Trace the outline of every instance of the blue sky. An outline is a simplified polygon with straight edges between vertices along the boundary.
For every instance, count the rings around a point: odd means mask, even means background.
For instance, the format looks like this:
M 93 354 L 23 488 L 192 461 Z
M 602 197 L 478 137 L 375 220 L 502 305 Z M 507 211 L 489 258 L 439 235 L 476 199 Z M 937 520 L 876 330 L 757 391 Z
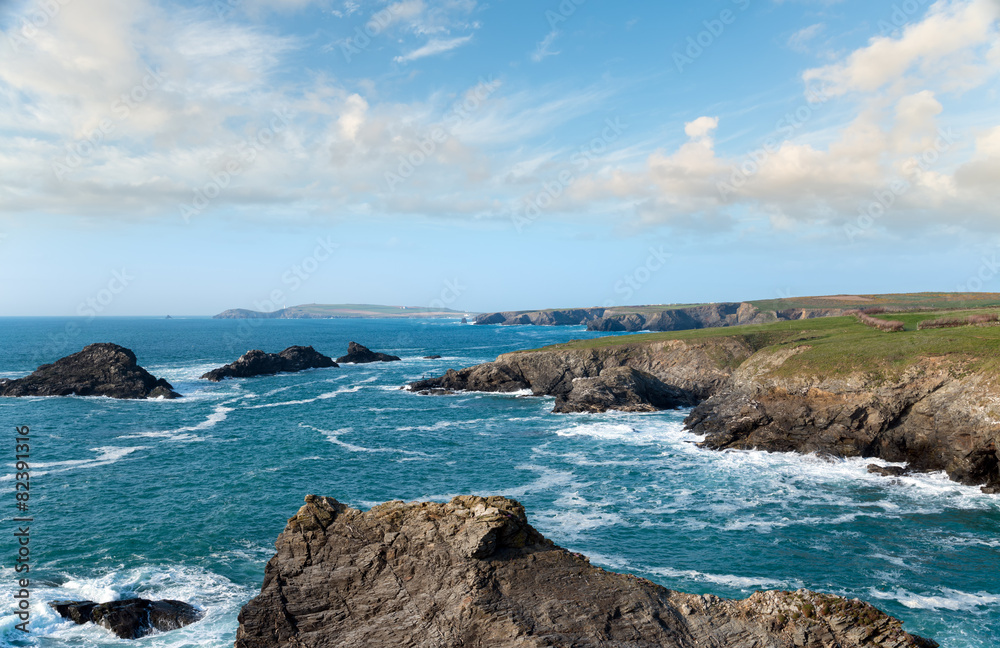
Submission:
M 213 4 L 133 0 L 54 0 L 0 3 L 0 251 L 7 271 L 0 293 L 1 315 L 74 315 L 88 302 L 101 315 L 211 314 L 232 307 L 260 308 L 278 294 L 284 304 L 350 302 L 447 306 L 469 310 L 714 301 L 816 294 L 966 289 L 1000 291 L 998 212 L 1000 169 L 1000 0 L 632 2 L 491 0 L 221 0 Z

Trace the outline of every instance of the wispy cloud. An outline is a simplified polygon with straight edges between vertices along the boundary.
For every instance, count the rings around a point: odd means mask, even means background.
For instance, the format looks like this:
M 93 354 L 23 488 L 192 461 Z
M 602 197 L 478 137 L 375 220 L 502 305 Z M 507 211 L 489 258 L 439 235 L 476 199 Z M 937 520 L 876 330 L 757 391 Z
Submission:
M 788 39 L 787 43 L 790 48 L 796 52 L 805 53 L 810 52 L 809 43 L 825 29 L 824 23 L 816 23 L 800 30 L 795 33 Z
M 550 56 L 555 56 L 561 53 L 557 51 L 553 51 L 550 49 L 555 40 L 561 33 L 557 30 L 553 30 L 539 43 L 531 55 L 531 60 L 537 63 Z
M 393 58 L 397 63 L 408 63 L 419 59 L 446 53 L 464 45 L 471 41 L 473 37 L 472 35 L 450 39 L 433 39 L 423 46 L 406 54 Z

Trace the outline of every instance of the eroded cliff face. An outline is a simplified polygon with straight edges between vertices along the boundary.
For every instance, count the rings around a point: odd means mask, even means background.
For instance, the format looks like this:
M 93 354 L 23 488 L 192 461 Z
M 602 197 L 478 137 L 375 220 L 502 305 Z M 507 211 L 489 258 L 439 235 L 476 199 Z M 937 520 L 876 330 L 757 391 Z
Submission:
M 936 647 L 937 643 L 907 634 L 897 621 L 863 602 L 809 592 L 759 592 L 742 602 L 675 592 L 634 576 L 612 573 L 592 566 L 586 558 L 557 547 L 532 528 L 520 503 L 501 497 L 457 497 L 447 504 L 388 502 L 363 513 L 326 497 L 310 496 L 276 541 L 277 554 L 267 563 L 262 591 L 240 612 L 235 648 L 401 647 L 414 648 L 531 648 L 545 646 L 715 648 L 761 646 L 784 648 Z
M 955 481 L 985 487 L 986 492 L 1000 491 L 1000 460 L 996 451 L 1000 440 L 1000 388 L 994 376 L 964 370 L 961 366 L 941 358 L 925 358 L 895 377 L 873 376 L 861 372 L 843 376 L 826 377 L 804 373 L 781 372 L 781 368 L 794 354 L 803 352 L 807 347 L 790 350 L 766 350 L 757 354 L 738 368 L 724 386 L 691 413 L 686 422 L 695 433 L 706 435 L 704 446 L 716 449 L 733 448 L 826 453 L 841 456 L 877 457 L 893 462 L 907 462 L 913 470 L 944 470 Z
M 846 375 L 826 376 L 804 371 L 784 371 L 786 362 L 809 346 L 755 348 L 752 336 L 738 336 L 623 344 L 590 349 L 555 349 L 505 354 L 493 362 L 448 373 L 441 377 L 414 383 L 409 387 L 419 392 L 441 394 L 456 391 L 510 392 L 529 389 L 535 395 L 556 396 L 555 412 L 648 411 L 681 407 L 695 407 L 686 423 L 693 432 L 706 436 L 703 446 L 714 449 L 730 448 L 828 454 L 840 457 L 868 457 L 907 463 L 910 470 L 945 471 L 952 479 L 970 485 L 982 485 L 985 492 L 1000 493 L 1000 387 L 995 376 L 967 369 L 953 358 L 924 358 L 897 375 L 873 375 L 860 371 Z
M 509 392 L 530 389 L 534 395 L 556 396 L 558 411 L 596 411 L 589 405 L 574 410 L 572 403 L 581 397 L 580 390 L 605 389 L 613 393 L 621 378 L 620 373 L 606 371 L 622 367 L 636 370 L 648 376 L 639 380 L 650 394 L 670 394 L 670 407 L 692 406 L 709 397 L 727 381 L 733 370 L 754 352 L 752 345 L 740 336 L 692 341 L 676 340 L 652 343 L 626 344 L 590 349 L 557 349 L 505 354 L 493 362 L 449 372 L 442 377 L 419 381 L 410 385 L 410 389 L 426 393 L 445 393 L 458 391 Z M 626 399 L 606 401 L 602 410 L 647 411 L 646 406 L 652 404 L 655 410 L 664 408 L 641 396 L 629 403 L 632 393 Z

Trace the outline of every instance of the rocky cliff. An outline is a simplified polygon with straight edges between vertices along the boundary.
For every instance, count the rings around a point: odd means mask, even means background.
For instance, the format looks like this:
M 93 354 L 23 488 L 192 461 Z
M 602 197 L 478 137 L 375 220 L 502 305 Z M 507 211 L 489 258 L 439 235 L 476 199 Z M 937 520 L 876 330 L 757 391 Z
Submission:
M 647 306 L 631 308 L 598 308 L 532 311 L 513 311 L 482 314 L 476 317 L 475 324 L 482 325 L 496 324 L 503 325 L 587 325 L 588 330 L 611 332 L 675 331 L 766 323 L 785 320 L 793 320 L 841 315 L 842 309 L 786 309 L 778 311 L 760 311 L 752 303 L 720 303 L 678 308 Z
M 913 470 L 944 470 L 952 479 L 966 484 L 983 485 L 986 492 L 1000 492 L 1000 387 L 992 374 L 965 370 L 951 361 L 933 357 L 923 358 L 894 377 L 860 371 L 847 374 L 828 375 L 780 371 L 785 363 L 809 348 L 763 350 L 738 368 L 724 386 L 694 410 L 686 422 L 694 432 L 706 435 L 704 446 L 715 449 L 734 448 L 826 453 L 844 457 L 876 457 L 895 462 L 906 462 Z
M 441 377 L 415 382 L 408 387 L 412 390 L 429 394 L 445 394 L 458 391 L 513 392 L 528 389 L 535 395 L 556 396 L 556 412 L 609 410 L 646 411 L 653 408 L 693 406 L 707 398 L 727 381 L 733 370 L 756 350 L 751 339 L 738 336 L 694 341 L 669 340 L 661 342 L 614 345 L 591 349 L 559 349 L 503 354 L 496 361 L 456 371 L 451 370 Z M 620 367 L 639 371 L 625 378 L 634 386 L 641 382 L 643 390 L 627 389 L 622 376 L 614 371 Z M 612 396 L 594 396 L 598 391 Z
M 983 491 L 1000 494 L 1000 386 L 994 369 L 974 364 L 994 355 L 990 343 L 969 332 L 975 353 L 958 353 L 947 336 L 932 338 L 874 338 L 888 341 L 880 358 L 863 356 L 862 349 L 873 342 L 848 329 L 834 357 L 844 356 L 847 369 L 823 369 L 795 362 L 822 338 L 803 324 L 799 333 L 780 331 L 769 336 L 765 331 L 670 340 L 616 338 L 595 347 L 558 347 L 503 355 L 494 361 L 411 384 L 409 388 L 425 394 L 445 394 L 456 391 L 507 392 L 530 389 L 533 394 L 556 397 L 554 412 L 644 411 L 695 406 L 686 423 L 696 434 L 705 435 L 704 447 L 830 454 L 839 457 L 869 457 L 906 463 L 912 471 L 943 471 L 960 483 L 983 486 Z M 892 358 L 910 353 L 900 367 L 894 368 Z M 939 344 L 935 352 L 919 350 L 928 344 Z M 885 336 L 889 334 L 872 332 L 861 335 Z
M 40 367 L 29 376 L 14 380 L 0 380 L 0 396 L 14 397 L 37 396 L 103 396 L 120 399 L 179 398 L 177 394 L 166 380 L 157 378 L 138 365 L 136 355 L 130 350 L 112 343 L 98 343 L 89 345 L 79 352 Z
M 753 646 L 773 648 L 934 648 L 937 643 L 905 633 L 898 621 L 863 602 L 801 590 L 794 592 L 759 592 L 743 601 L 673 592 L 646 580 L 593 567 L 586 558 L 557 547 L 529 525 L 522 505 L 502 497 L 457 497 L 448 504 L 388 502 L 363 513 L 326 497 L 307 496 L 303 506 L 276 541 L 276 553 L 267 564 L 262 591 L 241 610 L 235 648 L 350 647 L 366 646 L 420 648 L 529 648 L 547 646 L 574 646 L 582 648 L 749 648 Z

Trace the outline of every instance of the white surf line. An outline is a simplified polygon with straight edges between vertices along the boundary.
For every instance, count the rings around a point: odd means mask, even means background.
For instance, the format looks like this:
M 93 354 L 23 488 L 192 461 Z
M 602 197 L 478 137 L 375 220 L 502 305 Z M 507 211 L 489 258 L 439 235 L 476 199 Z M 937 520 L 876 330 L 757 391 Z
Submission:
M 352 452 L 383 453 L 397 453 L 414 456 L 429 457 L 426 453 L 389 448 L 367 448 L 351 444 L 340 440 L 340 436 L 353 432 L 353 428 L 345 428 L 334 431 L 326 430 L 303 423 L 299 423 L 299 427 L 310 429 L 323 434 L 332 443 L 342 447 Z

